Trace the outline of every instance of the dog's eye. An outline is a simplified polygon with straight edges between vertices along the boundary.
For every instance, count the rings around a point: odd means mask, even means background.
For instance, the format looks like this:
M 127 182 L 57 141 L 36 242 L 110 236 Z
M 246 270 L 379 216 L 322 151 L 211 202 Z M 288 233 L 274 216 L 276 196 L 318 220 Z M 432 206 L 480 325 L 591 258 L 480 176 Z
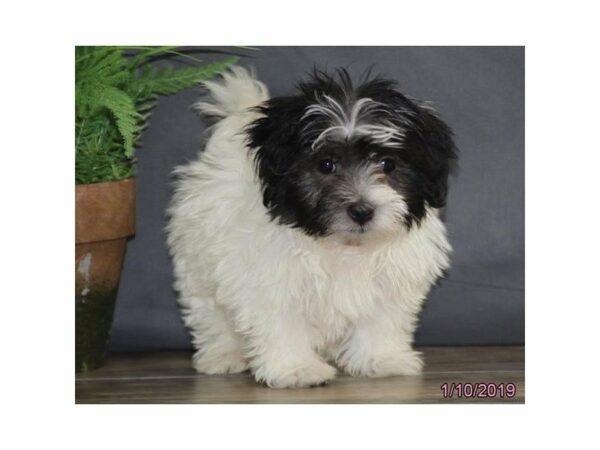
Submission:
M 324 159 L 319 162 L 318 166 L 318 170 L 323 173 L 326 174 L 330 174 L 336 171 L 336 166 L 333 160 L 329 159 Z
M 389 173 L 395 169 L 395 164 L 393 160 L 389 158 L 386 158 L 381 160 L 378 164 L 380 166 L 384 173 Z

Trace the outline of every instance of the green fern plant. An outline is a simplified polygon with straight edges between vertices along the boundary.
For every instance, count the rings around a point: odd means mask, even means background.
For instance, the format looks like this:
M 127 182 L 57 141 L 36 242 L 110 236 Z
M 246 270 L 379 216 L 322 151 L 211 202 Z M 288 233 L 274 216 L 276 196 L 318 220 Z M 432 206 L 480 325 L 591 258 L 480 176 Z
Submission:
M 76 183 L 83 184 L 121 180 L 134 175 L 134 154 L 142 132 L 147 125 L 150 112 L 159 96 L 174 94 L 218 74 L 236 61 L 234 56 L 214 63 L 184 68 L 158 67 L 151 62 L 158 57 L 183 56 L 196 61 L 193 57 L 177 51 L 175 47 L 108 47 L 76 47 L 75 56 L 76 89 L 75 96 L 76 117 L 75 122 L 75 177 Z

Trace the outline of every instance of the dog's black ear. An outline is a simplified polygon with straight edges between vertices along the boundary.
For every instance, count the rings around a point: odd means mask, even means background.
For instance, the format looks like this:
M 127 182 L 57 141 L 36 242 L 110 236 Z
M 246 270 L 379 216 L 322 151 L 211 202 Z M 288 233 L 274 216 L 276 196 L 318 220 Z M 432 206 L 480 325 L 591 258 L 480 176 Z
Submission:
M 257 109 L 263 116 L 246 127 L 247 142 L 249 147 L 253 149 L 257 173 L 263 187 L 263 201 L 266 207 L 277 216 L 278 208 L 283 208 L 288 194 L 289 175 L 297 157 L 297 153 L 301 151 L 298 138 L 301 119 L 307 104 L 298 97 L 280 97 L 271 100 Z
M 448 189 L 448 178 L 456 163 L 457 155 L 457 149 L 453 140 L 453 133 L 447 124 L 441 120 L 435 112 L 427 106 L 418 106 L 417 113 L 413 123 L 413 129 L 408 131 L 405 141 L 412 154 L 421 177 L 424 198 L 431 207 L 438 208 L 445 206 Z

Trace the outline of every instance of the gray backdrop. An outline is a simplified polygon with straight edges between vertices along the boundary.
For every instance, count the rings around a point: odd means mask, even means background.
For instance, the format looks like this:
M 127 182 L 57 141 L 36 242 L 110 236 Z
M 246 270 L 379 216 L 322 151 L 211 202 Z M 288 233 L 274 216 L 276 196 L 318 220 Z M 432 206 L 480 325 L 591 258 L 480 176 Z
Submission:
M 434 288 L 425 307 L 416 341 L 423 345 L 524 344 L 524 47 L 263 47 L 258 50 L 231 48 L 210 49 L 240 54 L 240 64 L 255 66 L 260 79 L 266 83 L 273 96 L 292 93 L 294 84 L 315 64 L 324 68 L 346 67 L 356 75 L 374 63 L 375 71 L 398 80 L 403 93 L 424 100 L 431 100 L 454 131 L 461 154 L 459 171 L 451 181 L 446 218 L 450 240 L 454 248 L 453 264 L 448 276 Z M 164 240 L 165 208 L 172 193 L 170 173 L 174 167 L 194 158 L 204 142 L 204 123 L 190 108 L 201 90 L 195 88 L 160 100 L 138 150 L 138 182 L 137 235 L 129 244 L 118 297 L 111 346 L 113 350 L 190 348 L 189 337 L 180 320 L 172 285 L 171 265 Z M 198 57 L 208 61 L 223 57 L 215 53 L 198 53 Z

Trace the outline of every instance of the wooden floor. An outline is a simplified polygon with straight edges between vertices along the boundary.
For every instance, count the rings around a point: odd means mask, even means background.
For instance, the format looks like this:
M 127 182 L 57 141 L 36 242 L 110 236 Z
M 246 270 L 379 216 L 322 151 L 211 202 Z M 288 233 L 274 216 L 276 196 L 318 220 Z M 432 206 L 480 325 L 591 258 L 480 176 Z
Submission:
M 190 366 L 191 353 L 185 351 L 132 354 L 112 354 L 103 368 L 76 376 L 76 404 L 101 403 L 114 404 L 129 403 L 159 404 L 164 403 L 524 403 L 525 397 L 524 368 L 524 347 L 502 347 L 428 347 L 419 349 L 424 353 L 426 364 L 424 373 L 419 376 L 370 379 L 340 375 L 327 386 L 294 390 L 275 390 L 256 384 L 250 374 L 219 376 L 198 375 Z M 512 383 L 516 392 L 513 398 L 500 398 L 499 393 L 503 387 L 489 389 L 489 383 L 498 385 Z M 453 398 L 444 398 L 441 387 L 444 383 L 448 383 L 448 393 L 454 382 Z M 464 398 L 473 387 L 489 397 Z M 463 399 L 457 396 L 462 389 Z M 463 383 L 472 383 L 471 389 Z M 496 397 L 489 398 L 496 390 Z M 488 388 L 482 387 L 481 383 L 486 383 Z

